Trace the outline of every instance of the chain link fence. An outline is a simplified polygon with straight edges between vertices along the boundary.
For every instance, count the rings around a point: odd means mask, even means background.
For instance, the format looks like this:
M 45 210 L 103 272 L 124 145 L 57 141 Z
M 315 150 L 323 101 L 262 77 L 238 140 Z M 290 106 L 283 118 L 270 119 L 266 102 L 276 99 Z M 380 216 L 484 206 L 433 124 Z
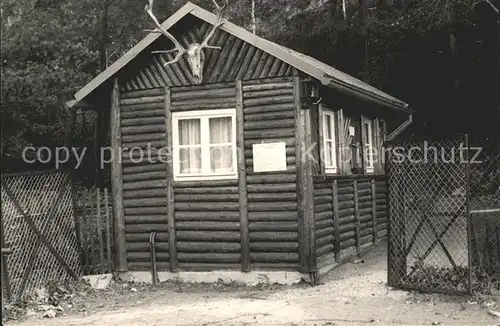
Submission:
M 2 236 L 5 246 L 12 249 L 12 253 L 7 257 L 8 285 L 1 283 L 3 290 L 9 285 L 12 297 L 10 301 L 18 301 L 23 299 L 33 290 L 44 285 L 49 280 L 59 280 L 63 281 L 70 278 L 79 278 L 82 274 L 78 241 L 75 230 L 72 188 L 69 175 L 61 172 L 49 172 L 12 175 L 3 175 L 1 189 L 2 211 Z
M 500 240 L 499 194 L 500 145 L 492 143 L 488 148 L 483 143 L 476 147 L 469 144 L 468 136 L 443 139 L 410 140 L 397 144 L 387 144 L 387 172 L 389 191 L 389 212 L 390 220 L 389 231 L 388 274 L 389 286 L 435 292 L 460 293 L 476 291 L 485 292 L 498 291 Z
M 470 150 L 469 179 L 470 193 L 468 206 L 470 219 L 470 250 L 472 274 L 471 281 L 471 287 L 473 291 L 488 294 L 500 294 L 500 143 L 489 140 L 478 142 L 471 142 Z

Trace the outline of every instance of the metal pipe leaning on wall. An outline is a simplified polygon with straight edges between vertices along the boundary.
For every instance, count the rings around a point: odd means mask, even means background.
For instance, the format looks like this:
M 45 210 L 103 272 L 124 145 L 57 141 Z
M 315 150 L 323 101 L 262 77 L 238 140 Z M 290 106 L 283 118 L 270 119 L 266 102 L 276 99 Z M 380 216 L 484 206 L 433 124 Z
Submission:
M 151 263 L 152 283 L 156 285 L 158 278 L 157 274 L 156 257 L 156 251 L 155 242 L 156 232 L 152 232 L 150 235 L 150 239 L 149 241 L 150 245 Z

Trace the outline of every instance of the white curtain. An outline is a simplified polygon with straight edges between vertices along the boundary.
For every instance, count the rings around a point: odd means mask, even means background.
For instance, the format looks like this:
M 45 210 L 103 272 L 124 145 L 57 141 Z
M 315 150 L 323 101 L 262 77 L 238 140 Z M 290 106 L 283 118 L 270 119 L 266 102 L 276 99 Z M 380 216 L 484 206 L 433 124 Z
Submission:
M 371 126 L 371 122 L 365 122 L 364 125 L 366 138 L 367 142 L 365 151 L 367 163 L 367 166 L 371 168 L 373 167 L 373 151 L 372 153 L 373 147 L 373 138 Z
M 334 156 L 335 152 L 334 143 L 333 126 L 334 122 L 331 115 L 325 114 L 324 117 L 324 147 L 325 153 L 324 151 L 325 166 L 329 168 L 334 166 Z
M 201 158 L 201 126 L 200 119 L 184 119 L 179 121 L 179 149 L 180 171 L 182 173 L 202 173 Z
M 323 116 L 323 124 L 324 122 L 323 129 L 323 134 L 325 138 L 324 151 L 325 149 L 325 163 L 326 167 L 332 167 L 333 163 L 332 158 L 332 120 L 330 115 L 326 114 L 324 115 Z
M 232 119 L 229 117 L 224 117 L 220 118 L 209 118 L 209 133 L 211 173 L 227 173 L 232 172 L 233 163 L 232 150 Z

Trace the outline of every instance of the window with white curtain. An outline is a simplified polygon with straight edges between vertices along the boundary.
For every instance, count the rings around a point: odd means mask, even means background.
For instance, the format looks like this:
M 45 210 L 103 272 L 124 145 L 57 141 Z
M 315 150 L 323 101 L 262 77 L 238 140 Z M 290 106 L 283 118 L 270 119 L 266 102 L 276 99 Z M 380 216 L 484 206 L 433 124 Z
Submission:
M 224 109 L 222 110 L 211 110 L 176 112 L 172 113 L 173 129 L 173 154 L 174 180 L 203 180 L 228 179 L 237 177 L 236 162 L 237 158 L 236 149 L 236 136 L 235 109 Z
M 366 137 L 365 151 L 366 163 L 365 167 L 366 173 L 373 173 L 374 171 L 374 142 L 373 125 L 372 120 L 365 118 L 364 117 L 363 122 L 363 126 Z
M 331 111 L 322 111 L 322 116 L 323 144 L 323 162 L 324 160 L 325 173 L 337 173 L 337 166 L 336 147 L 335 126 L 335 122 L 334 113 Z

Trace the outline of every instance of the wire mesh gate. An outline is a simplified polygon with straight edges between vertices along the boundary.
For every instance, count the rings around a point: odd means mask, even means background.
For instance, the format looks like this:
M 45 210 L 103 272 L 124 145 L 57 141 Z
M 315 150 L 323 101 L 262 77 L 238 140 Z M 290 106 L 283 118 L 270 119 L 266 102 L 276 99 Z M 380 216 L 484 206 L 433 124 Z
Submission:
M 2 290 L 12 295 L 10 302 L 23 299 L 25 294 L 51 280 L 63 281 L 70 278 L 76 278 L 82 275 L 78 242 L 75 231 L 72 189 L 69 175 L 62 172 L 49 172 L 12 175 L 3 175 L 1 182 L 2 216 L 2 238 L 12 251 L 7 260 L 8 284 L 2 283 Z
M 484 292 L 500 291 L 500 188 L 500 147 L 498 143 L 488 147 L 471 146 L 467 136 L 443 139 L 409 140 L 402 143 L 386 144 L 386 164 L 389 192 L 389 210 L 388 285 L 395 287 L 435 292 L 461 293 L 477 291 Z

